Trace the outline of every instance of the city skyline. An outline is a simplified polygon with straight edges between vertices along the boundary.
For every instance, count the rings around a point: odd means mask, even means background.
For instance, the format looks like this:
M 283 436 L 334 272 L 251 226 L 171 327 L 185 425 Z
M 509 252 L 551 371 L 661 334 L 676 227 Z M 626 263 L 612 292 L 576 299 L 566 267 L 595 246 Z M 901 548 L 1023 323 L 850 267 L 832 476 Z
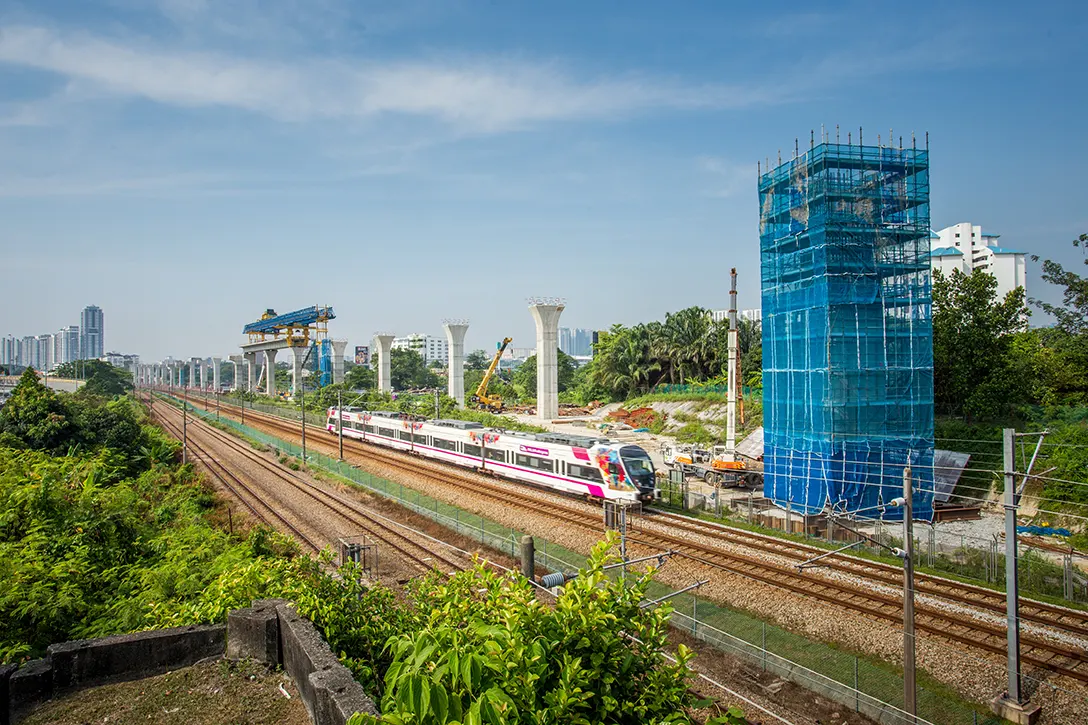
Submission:
M 110 311 L 110 347 L 145 357 L 224 354 L 238 349 L 242 327 L 270 306 L 282 311 L 326 303 L 338 310 L 330 335 L 367 345 L 375 330 L 440 334 L 443 317 L 470 318 L 466 348 L 485 350 L 507 335 L 520 347 L 535 339 L 527 296 L 565 297 L 564 323 L 572 328 L 646 322 L 695 304 L 714 311 L 728 307 L 728 269 L 738 268 L 739 308 L 758 307 L 760 280 L 756 164 L 789 157 L 816 135 L 927 143 L 931 151 L 932 219 L 935 230 L 967 220 L 1002 232 L 1002 240 L 1074 268 L 1083 259 L 1070 242 L 1087 230 L 1076 173 L 1088 156 L 1078 123 L 1085 100 L 1067 89 L 1083 86 L 1085 7 L 1045 2 L 1033 5 L 924 2 L 912 9 L 927 23 L 882 23 L 878 41 L 870 6 L 855 2 L 811 4 L 800 18 L 769 6 L 695 5 L 680 13 L 653 3 L 632 3 L 622 8 L 501 5 L 410 0 L 391 9 L 337 0 L 312 5 L 273 0 L 256 9 L 247 2 L 78 3 L 18 4 L 0 13 L 0 212 L 4 219 L 9 298 L 36 301 L 0 317 L 0 329 L 19 337 L 72 324 L 65 311 L 90 298 Z M 1041 265 L 1027 261 L 1029 295 L 1056 302 L 1061 293 L 1040 280 Z M 799 43 L 806 33 L 840 38 L 834 44 Z M 1007 168 L 1029 169 L 1037 183 L 1026 183 Z M 170 285 L 177 276 L 200 284 Z
M 63 326 L 55 332 L 19 336 L 0 331 L 0 364 L 7 366 L 28 367 L 48 371 L 59 365 L 83 359 L 102 359 L 106 354 L 104 343 L 104 313 L 97 305 L 88 305 L 80 312 L 80 324 Z

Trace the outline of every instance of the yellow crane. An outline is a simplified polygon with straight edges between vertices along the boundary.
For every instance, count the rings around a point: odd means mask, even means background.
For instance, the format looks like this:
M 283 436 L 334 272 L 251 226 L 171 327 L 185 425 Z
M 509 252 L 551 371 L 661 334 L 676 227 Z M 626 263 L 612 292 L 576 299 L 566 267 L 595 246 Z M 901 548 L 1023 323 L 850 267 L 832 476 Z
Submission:
M 513 338 L 505 337 L 498 347 L 497 351 L 489 367 L 485 373 L 471 401 L 477 409 L 501 412 L 503 408 L 503 402 L 501 396 L 488 396 L 487 391 L 490 381 L 498 367 L 501 356 Z

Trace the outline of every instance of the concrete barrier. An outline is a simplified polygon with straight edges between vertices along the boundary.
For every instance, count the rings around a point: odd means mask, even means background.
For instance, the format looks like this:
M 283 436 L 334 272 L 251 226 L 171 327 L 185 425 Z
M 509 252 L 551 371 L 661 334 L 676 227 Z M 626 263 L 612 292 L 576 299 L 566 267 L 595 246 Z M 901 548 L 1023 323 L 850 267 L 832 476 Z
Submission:
M 300 694 L 315 725 L 344 725 L 353 713 L 358 712 L 379 715 L 379 711 L 347 668 L 340 663 L 313 624 L 299 615 L 291 604 L 282 601 L 276 604 L 280 635 L 280 648 L 283 666 L 298 686 Z M 265 604 L 265 602 L 255 602 L 254 607 Z
M 255 601 L 251 607 L 229 612 L 227 625 L 191 626 L 69 642 L 48 646 L 46 657 L 19 665 L 0 665 L 0 725 L 18 721 L 33 705 L 84 687 L 152 676 L 224 655 L 229 659 L 250 659 L 272 666 L 282 665 L 296 684 L 314 725 L 344 725 L 356 711 L 376 715 L 381 714 L 349 671 L 339 661 L 314 625 L 297 613 L 292 604 L 281 599 Z
M 73 641 L 49 646 L 45 658 L 27 662 L 7 674 L 5 686 L 0 686 L 3 704 L 0 710 L 8 722 L 15 722 L 33 705 L 73 690 L 110 682 L 143 678 L 195 663 L 206 658 L 222 656 L 226 632 L 225 626 L 194 626 L 156 630 L 89 640 Z

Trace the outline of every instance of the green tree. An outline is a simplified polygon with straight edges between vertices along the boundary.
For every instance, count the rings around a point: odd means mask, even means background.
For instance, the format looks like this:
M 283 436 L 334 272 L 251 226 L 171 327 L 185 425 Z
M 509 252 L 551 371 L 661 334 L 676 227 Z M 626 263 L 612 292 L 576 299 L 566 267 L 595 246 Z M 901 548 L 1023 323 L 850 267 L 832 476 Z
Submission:
M 360 365 L 355 365 L 345 375 L 345 385 L 348 390 L 370 390 L 377 387 L 377 375 L 376 370 L 371 367 Z
M 89 359 L 65 363 L 57 367 L 54 374 L 59 377 L 83 379 L 87 382 L 83 387 L 87 393 L 107 397 L 111 397 L 124 394 L 133 389 L 132 376 L 128 371 L 114 366 L 107 362 L 95 359 Z
M 466 370 L 486 370 L 494 356 L 489 354 L 484 350 L 478 349 L 469 353 L 465 358 L 464 364 Z
M 995 277 L 982 269 L 966 276 L 957 270 L 947 277 L 936 271 L 933 276 L 934 388 L 935 406 L 938 412 L 970 419 L 999 417 L 1009 414 L 1012 406 L 1023 399 L 1026 393 L 1023 371 L 1011 354 L 1014 333 L 1025 328 L 1028 311 L 1024 303 L 1024 289 L 1019 287 L 1008 293 L 1003 301 L 997 299 Z
M 64 453 L 70 445 L 77 442 L 76 435 L 78 431 L 72 410 L 67 398 L 63 399 L 39 380 L 38 374 L 29 367 L 23 374 L 7 402 L 0 410 L 0 438 L 5 445 L 13 444 L 47 452 Z
M 428 368 L 422 356 L 414 350 L 402 349 L 391 350 L 390 365 L 390 373 L 392 386 L 398 390 L 438 387 L 442 382 L 432 370 Z
M 1044 260 L 1043 265 L 1043 278 L 1046 282 L 1064 288 L 1062 305 L 1054 305 L 1033 299 L 1031 303 L 1055 317 L 1060 328 L 1071 334 L 1078 335 L 1088 333 L 1088 279 L 1067 270 L 1060 264 L 1051 260 Z M 1088 249 L 1088 234 L 1083 234 L 1073 241 L 1073 246 L 1083 249 Z M 1032 256 L 1033 261 L 1039 261 L 1039 256 Z M 1088 266 L 1088 256 L 1083 262 Z
M 512 384 L 522 399 L 531 399 L 536 397 L 537 381 L 537 367 L 536 356 L 532 355 L 522 362 L 514 372 L 512 379 Z M 573 384 L 577 365 L 573 358 L 559 349 L 557 353 L 558 381 L 558 389 L 560 393 L 567 391 Z

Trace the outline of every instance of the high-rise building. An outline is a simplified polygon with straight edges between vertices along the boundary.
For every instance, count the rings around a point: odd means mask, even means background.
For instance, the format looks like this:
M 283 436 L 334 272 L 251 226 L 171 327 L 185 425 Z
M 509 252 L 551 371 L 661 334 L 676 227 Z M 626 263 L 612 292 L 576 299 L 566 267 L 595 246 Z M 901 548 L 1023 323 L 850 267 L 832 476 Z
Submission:
M 104 318 L 102 310 L 96 306 L 92 305 L 84 308 L 81 317 L 81 342 L 80 359 L 97 359 L 102 357 L 105 351 L 104 340 Z
M 0 364 L 9 367 L 18 365 L 19 353 L 18 345 L 19 341 L 10 335 L 0 339 Z
M 25 367 L 32 367 L 40 371 L 40 359 L 38 355 L 38 345 L 36 336 L 26 336 L 22 338 L 22 355 L 19 364 Z
M 930 260 L 932 269 L 948 276 L 956 269 L 969 276 L 976 269 L 983 269 L 996 278 L 998 299 L 1003 299 L 1009 292 L 1018 287 L 1026 287 L 1026 252 L 1001 246 L 999 242 L 1000 234 L 982 232 L 982 227 L 968 222 L 962 222 L 930 234 Z
M 39 365 L 36 369 L 43 371 L 48 371 L 53 368 L 54 338 L 53 334 L 44 334 L 37 336 L 37 352 Z
M 417 333 L 395 338 L 390 349 L 403 349 L 412 350 L 418 353 L 428 365 L 437 360 L 443 364 L 447 364 L 449 352 L 448 341 L 445 337 L 439 337 Z
M 60 343 L 56 346 L 59 351 L 59 355 L 56 361 L 59 364 L 70 363 L 81 359 L 81 342 L 80 327 L 75 325 L 63 327 L 56 335 Z
M 776 505 L 805 514 L 817 514 L 829 505 L 842 512 L 858 512 L 865 517 L 903 518 L 901 507 L 879 508 L 902 495 L 904 467 L 912 467 L 915 519 L 932 518 L 934 423 L 932 333 L 929 244 L 929 150 L 822 143 L 759 176 L 762 303 L 765 464 L 764 492 Z
M 593 330 L 580 328 L 559 328 L 559 349 L 568 355 L 584 357 L 592 355 L 592 350 Z

